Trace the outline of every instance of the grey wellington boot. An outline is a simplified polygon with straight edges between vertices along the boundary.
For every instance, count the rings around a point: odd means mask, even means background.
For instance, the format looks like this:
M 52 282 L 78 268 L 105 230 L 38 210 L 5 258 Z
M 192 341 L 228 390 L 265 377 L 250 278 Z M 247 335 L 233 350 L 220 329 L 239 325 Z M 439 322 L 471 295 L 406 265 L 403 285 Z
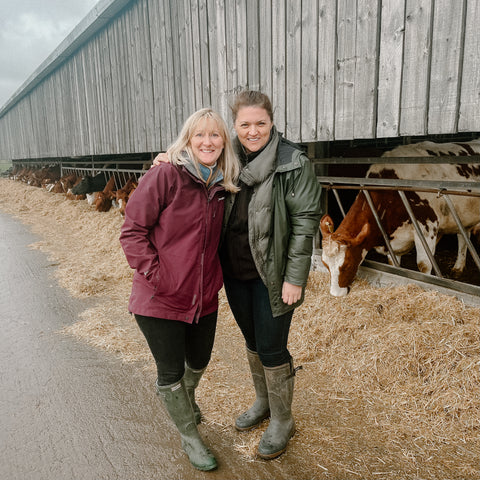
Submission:
M 182 379 L 181 381 L 171 385 L 165 386 L 159 386 L 157 382 L 157 393 L 161 396 L 170 415 L 180 433 L 182 446 L 183 449 L 187 454 L 192 465 L 196 468 L 203 471 L 208 471 L 217 468 L 217 463 L 215 458 L 203 442 L 199 434 L 195 421 L 192 406 Z
M 286 450 L 288 442 L 295 432 L 295 423 L 292 415 L 291 408 L 293 397 L 295 370 L 294 372 L 292 359 L 289 363 L 280 366 L 269 368 L 265 366 L 265 374 L 269 398 L 271 417 L 269 426 L 261 438 L 258 448 L 258 453 L 261 458 L 268 459 L 276 458 Z
M 256 399 L 251 408 L 249 409 L 238 417 L 235 422 L 235 426 L 237 430 L 242 431 L 250 430 L 260 424 L 263 420 L 269 416 L 270 411 L 267 387 L 265 377 L 264 368 L 257 353 L 247 349 L 247 357 L 252 376 L 254 386 L 256 395 Z
M 191 369 L 188 365 L 185 365 L 184 384 L 191 402 L 195 417 L 195 421 L 197 425 L 201 422 L 202 417 L 200 409 L 198 405 L 195 400 L 195 391 L 203 374 L 206 369 L 198 370 Z

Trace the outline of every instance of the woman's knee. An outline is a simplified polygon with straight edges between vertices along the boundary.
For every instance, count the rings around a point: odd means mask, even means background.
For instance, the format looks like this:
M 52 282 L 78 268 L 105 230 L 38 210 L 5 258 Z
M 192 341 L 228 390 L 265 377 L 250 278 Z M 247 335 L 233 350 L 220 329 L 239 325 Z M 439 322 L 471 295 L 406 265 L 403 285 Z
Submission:
M 184 374 L 184 369 L 178 370 L 180 369 L 175 369 L 165 368 L 165 364 L 160 366 L 157 363 L 157 384 L 160 386 L 165 386 L 174 384 L 178 382 L 183 378 Z
M 281 351 L 275 352 L 267 352 L 259 350 L 258 354 L 263 366 L 271 368 L 286 364 L 290 362 L 291 356 L 288 350 L 286 349 Z

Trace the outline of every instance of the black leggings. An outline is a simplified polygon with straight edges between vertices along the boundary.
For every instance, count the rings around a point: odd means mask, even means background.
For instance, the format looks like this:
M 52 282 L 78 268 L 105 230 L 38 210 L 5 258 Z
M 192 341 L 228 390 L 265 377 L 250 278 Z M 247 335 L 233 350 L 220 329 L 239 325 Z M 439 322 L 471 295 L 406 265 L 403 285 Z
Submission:
M 190 324 L 178 321 L 143 316 L 135 314 L 135 318 L 146 339 L 156 363 L 158 379 L 158 385 L 170 385 L 179 381 L 183 377 L 185 363 L 194 370 L 200 370 L 206 367 L 209 363 L 214 342 L 217 319 L 217 310 L 213 313 L 200 318 L 197 324 Z

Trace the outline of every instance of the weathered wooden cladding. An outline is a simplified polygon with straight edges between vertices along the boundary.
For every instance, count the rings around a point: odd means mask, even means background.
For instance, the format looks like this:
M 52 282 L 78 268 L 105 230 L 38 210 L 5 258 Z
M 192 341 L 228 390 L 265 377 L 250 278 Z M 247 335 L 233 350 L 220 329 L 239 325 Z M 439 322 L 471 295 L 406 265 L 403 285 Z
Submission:
M 0 159 L 46 158 L 154 152 L 166 149 L 178 133 L 185 119 L 196 109 L 211 105 L 229 119 L 229 104 L 235 92 L 246 87 L 261 89 L 273 99 L 277 127 L 291 140 L 305 142 L 451 134 L 480 131 L 480 35 L 477 27 L 480 22 L 479 0 L 231 0 L 101 0 L 88 19 L 89 25 L 78 25 L 87 33 L 75 50 L 68 44 L 53 53 L 37 76 L 26 83 L 0 111 Z

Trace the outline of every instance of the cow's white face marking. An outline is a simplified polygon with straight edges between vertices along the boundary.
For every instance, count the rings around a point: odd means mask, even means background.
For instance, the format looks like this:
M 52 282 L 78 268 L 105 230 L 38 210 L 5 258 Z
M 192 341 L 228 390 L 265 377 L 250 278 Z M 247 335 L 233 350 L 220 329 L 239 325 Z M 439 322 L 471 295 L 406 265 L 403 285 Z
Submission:
M 98 192 L 93 192 L 92 194 L 88 193 L 86 194 L 87 202 L 89 205 L 93 205 L 98 195 Z
M 338 297 L 345 296 L 348 292 L 348 287 L 339 287 L 339 282 L 340 268 L 344 265 L 345 259 L 346 245 L 340 245 L 338 242 L 330 241 L 323 246 L 322 256 L 322 260 L 329 270 L 330 274 L 330 294 Z

